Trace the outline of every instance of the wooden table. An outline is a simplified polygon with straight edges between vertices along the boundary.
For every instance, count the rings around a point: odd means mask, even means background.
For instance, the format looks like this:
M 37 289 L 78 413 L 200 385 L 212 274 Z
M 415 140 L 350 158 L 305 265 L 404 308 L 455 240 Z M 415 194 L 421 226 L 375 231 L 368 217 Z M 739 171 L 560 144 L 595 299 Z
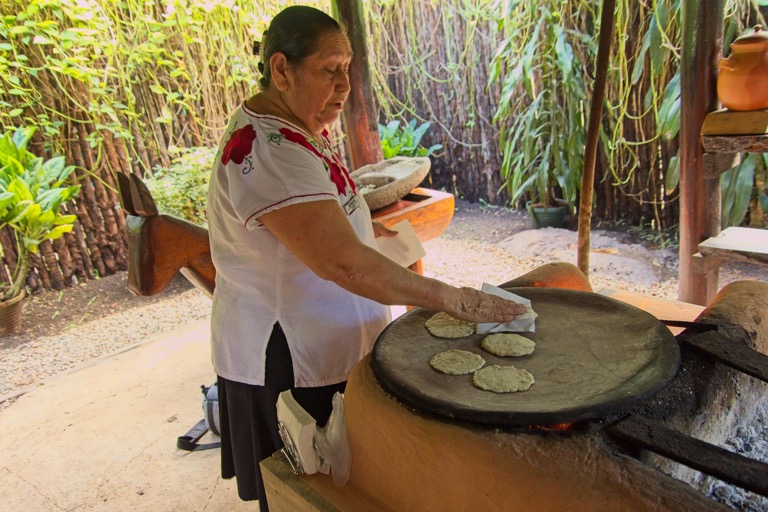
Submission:
M 768 230 L 743 227 L 729 227 L 716 236 L 701 242 L 698 247 L 700 252 L 703 256 L 712 256 L 717 258 L 738 260 L 753 263 L 768 264 Z
M 422 243 L 435 238 L 444 232 L 453 218 L 455 201 L 452 194 L 435 190 L 423 188 L 415 188 L 407 195 L 390 206 L 372 212 L 372 218 L 388 227 L 392 226 L 403 220 L 408 219 Z M 423 264 L 420 260 L 408 268 L 423 275 Z
M 422 242 L 430 240 L 440 235 L 448 226 L 452 219 L 454 211 L 454 198 L 452 194 L 435 190 L 423 188 L 415 188 L 410 193 L 390 206 L 372 212 L 373 219 L 389 227 L 405 219 L 409 220 L 417 234 Z

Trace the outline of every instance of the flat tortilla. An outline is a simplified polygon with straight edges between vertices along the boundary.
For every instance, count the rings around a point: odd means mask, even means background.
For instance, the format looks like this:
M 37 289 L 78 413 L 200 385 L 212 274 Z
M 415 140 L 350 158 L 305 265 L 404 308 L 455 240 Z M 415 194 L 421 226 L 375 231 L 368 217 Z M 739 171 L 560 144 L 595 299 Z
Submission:
M 487 336 L 482 340 L 481 344 L 482 348 L 492 354 L 503 357 L 508 356 L 521 356 L 531 354 L 535 348 L 535 343 L 526 337 L 513 333 L 495 333 Z
M 471 373 L 483 367 L 485 361 L 480 355 L 467 351 L 455 349 L 452 349 L 435 354 L 430 360 L 430 365 L 437 370 L 450 375 L 459 375 Z
M 534 381 L 533 375 L 522 369 L 518 369 L 513 366 L 507 366 L 491 365 L 475 372 L 473 376 L 473 385 L 481 389 L 497 393 L 504 393 L 524 391 L 530 388 Z
M 427 330 L 435 336 L 443 338 L 458 338 L 468 336 L 475 332 L 475 324 L 457 319 L 443 312 L 440 312 L 428 319 L 425 323 Z

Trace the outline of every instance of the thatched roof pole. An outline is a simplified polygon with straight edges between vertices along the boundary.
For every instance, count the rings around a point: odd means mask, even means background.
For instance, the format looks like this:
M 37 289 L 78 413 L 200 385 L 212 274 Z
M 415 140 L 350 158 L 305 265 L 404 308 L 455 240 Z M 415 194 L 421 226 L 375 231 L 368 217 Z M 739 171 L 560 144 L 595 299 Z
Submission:
M 681 113 L 680 148 L 680 195 L 679 300 L 704 305 L 713 297 L 718 285 L 718 269 L 714 267 L 697 273 L 693 266 L 693 255 L 698 252 L 698 244 L 707 238 L 718 234 L 720 230 L 721 212 L 720 188 L 718 179 L 706 179 L 703 175 L 703 149 L 701 143 L 701 130 L 706 114 L 718 108 L 719 103 L 716 89 L 718 57 L 721 53 L 724 11 L 724 0 L 685 0 L 682 4 Z
M 377 110 L 374 97 L 370 70 L 368 66 L 368 56 L 363 5 L 361 0 L 331 0 L 334 17 L 345 25 L 354 53 L 349 72 L 349 76 L 352 87 L 344 109 L 343 118 L 347 135 L 352 170 L 357 169 L 364 165 L 380 162 L 383 158 L 378 128 Z
M 603 107 L 614 27 L 615 0 L 605 0 L 602 6 L 600 30 L 595 79 L 593 85 L 593 92 L 586 136 L 582 182 L 578 221 L 578 242 L 577 267 L 589 278 L 590 229 L 592 212 L 593 193 L 597 147 L 602 118 Z

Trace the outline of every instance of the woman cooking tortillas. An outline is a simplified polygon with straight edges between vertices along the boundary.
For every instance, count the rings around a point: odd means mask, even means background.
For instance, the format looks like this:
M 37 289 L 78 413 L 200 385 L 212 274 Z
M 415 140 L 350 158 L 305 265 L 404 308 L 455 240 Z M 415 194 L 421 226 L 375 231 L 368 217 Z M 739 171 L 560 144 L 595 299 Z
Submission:
M 468 322 L 505 322 L 524 312 L 524 306 L 469 288 L 457 288 L 404 269 L 375 250 L 375 236 L 392 236 L 396 233 L 372 223 L 370 213 L 339 154 L 335 152 L 326 127 L 338 119 L 351 88 L 348 73 L 352 55 L 349 41 L 339 24 L 325 13 L 309 7 L 294 6 L 281 11 L 272 21 L 260 45 L 260 91 L 240 105 L 232 115 L 213 168 L 209 191 L 208 216 L 212 258 L 217 272 L 212 313 L 212 357 L 219 384 L 222 448 L 222 477 L 237 477 L 238 494 L 244 500 L 259 500 L 261 511 L 268 510 L 258 463 L 281 447 L 275 410 L 278 394 L 290 388 L 295 398 L 322 426 L 329 418 L 333 393 L 343 390 L 352 367 L 370 350 L 374 341 L 390 319 L 388 305 L 413 305 L 444 312 Z

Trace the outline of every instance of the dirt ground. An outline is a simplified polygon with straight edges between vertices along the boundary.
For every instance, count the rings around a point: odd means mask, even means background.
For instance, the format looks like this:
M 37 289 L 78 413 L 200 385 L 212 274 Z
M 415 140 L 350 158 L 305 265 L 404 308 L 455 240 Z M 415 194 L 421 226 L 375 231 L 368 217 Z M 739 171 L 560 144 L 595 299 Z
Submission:
M 0 337 L 0 349 L 11 348 L 27 342 L 39 337 L 57 334 L 65 330 L 76 329 L 80 324 L 134 308 L 162 301 L 190 289 L 192 285 L 181 276 L 177 277 L 166 290 L 153 297 L 137 297 L 129 292 L 127 286 L 127 272 L 120 272 L 113 275 L 88 281 L 61 291 L 47 291 L 33 295 L 25 301 L 21 330 L 16 333 Z

